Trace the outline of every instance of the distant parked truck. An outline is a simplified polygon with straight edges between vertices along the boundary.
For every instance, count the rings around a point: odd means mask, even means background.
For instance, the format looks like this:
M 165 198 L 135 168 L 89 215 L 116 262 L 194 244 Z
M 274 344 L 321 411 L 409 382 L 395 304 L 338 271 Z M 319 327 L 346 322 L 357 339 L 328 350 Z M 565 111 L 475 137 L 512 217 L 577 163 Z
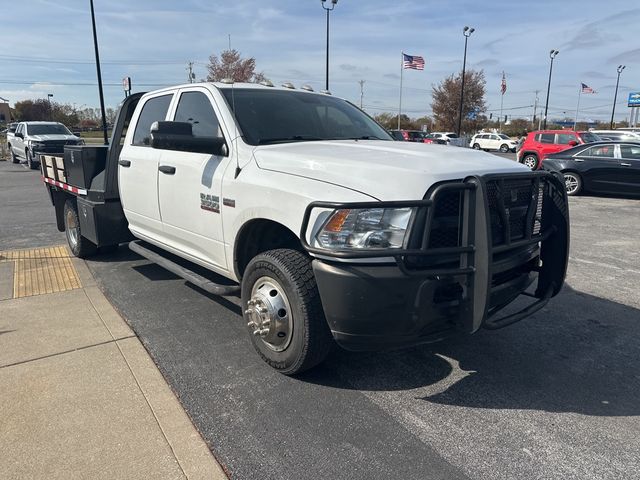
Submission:
M 31 121 L 18 123 L 14 133 L 7 135 L 7 144 L 13 163 L 19 163 L 21 159 L 25 160 L 30 169 L 35 169 L 39 168 L 40 162 L 40 155 L 62 155 L 66 145 L 79 145 L 85 143 L 82 139 L 72 134 L 65 125 L 57 122 L 52 122 Z

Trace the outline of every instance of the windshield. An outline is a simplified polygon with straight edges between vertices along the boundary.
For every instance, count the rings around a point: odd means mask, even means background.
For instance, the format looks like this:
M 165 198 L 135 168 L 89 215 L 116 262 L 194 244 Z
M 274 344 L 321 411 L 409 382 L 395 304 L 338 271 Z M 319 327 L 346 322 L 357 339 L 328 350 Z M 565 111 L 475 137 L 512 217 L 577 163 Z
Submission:
M 232 111 L 235 105 L 235 114 L 245 140 L 249 145 L 261 145 L 302 141 L 357 139 L 368 140 L 393 140 L 386 130 L 363 112 L 344 100 L 326 95 L 313 94 L 302 92 L 261 89 L 221 89 Z
M 58 134 L 63 135 L 71 135 L 71 133 L 64 125 L 60 124 L 44 124 L 40 125 L 27 125 L 28 135 L 54 135 Z
M 510 137 L 506 136 L 508 135 L 503 134 L 499 134 L 499 136 L 501 139 L 510 140 Z
M 596 142 L 602 140 L 599 136 L 590 132 L 583 132 L 579 134 L 584 142 L 585 143 L 589 143 Z

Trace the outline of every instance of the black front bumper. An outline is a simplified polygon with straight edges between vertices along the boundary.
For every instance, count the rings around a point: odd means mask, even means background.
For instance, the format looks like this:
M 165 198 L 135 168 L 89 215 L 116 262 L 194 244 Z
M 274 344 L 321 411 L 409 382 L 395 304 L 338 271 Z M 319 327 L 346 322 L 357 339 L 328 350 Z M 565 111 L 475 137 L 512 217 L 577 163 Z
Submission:
M 348 350 L 372 350 L 394 348 L 438 340 L 456 332 L 473 333 L 481 327 L 495 329 L 517 322 L 543 307 L 562 288 L 568 260 L 569 234 L 568 204 L 563 182 L 556 176 L 543 171 L 511 175 L 471 177 L 464 181 L 441 184 L 428 193 L 426 200 L 411 202 L 375 202 L 344 204 L 313 203 L 307 208 L 301 238 L 305 239 L 312 209 L 415 207 L 405 248 L 370 251 L 328 251 L 313 247 L 303 240 L 304 247 L 316 257 L 313 267 L 327 320 L 336 342 Z M 458 222 L 453 244 L 449 233 L 437 230 L 445 222 L 438 216 L 450 192 L 459 193 Z M 517 313 L 499 318 L 498 312 L 522 294 L 534 297 L 531 303 Z M 393 257 L 396 264 L 367 264 L 348 262 L 348 258 Z M 531 198 L 527 197 L 527 189 L 514 193 L 510 186 L 530 184 Z M 536 286 L 533 294 L 525 292 L 534 281 Z M 519 209 L 521 218 L 513 220 Z

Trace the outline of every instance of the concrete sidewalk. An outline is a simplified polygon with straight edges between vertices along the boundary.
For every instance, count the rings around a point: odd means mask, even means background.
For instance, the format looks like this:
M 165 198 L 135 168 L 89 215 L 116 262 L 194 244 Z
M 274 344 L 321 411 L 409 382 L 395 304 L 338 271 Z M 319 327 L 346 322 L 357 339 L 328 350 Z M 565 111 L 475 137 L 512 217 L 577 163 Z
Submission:
M 83 261 L 70 257 L 65 246 L 25 251 L 0 252 L 0 479 L 150 479 L 225 479 L 225 475 L 148 354 L 134 334 L 102 294 Z

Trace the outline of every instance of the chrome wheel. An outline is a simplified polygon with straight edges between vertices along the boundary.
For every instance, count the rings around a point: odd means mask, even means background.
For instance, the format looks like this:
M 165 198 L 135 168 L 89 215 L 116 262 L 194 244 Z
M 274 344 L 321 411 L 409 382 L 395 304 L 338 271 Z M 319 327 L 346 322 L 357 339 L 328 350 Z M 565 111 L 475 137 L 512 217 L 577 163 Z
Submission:
M 476 142 L 473 146 L 474 149 L 479 150 L 480 150 L 480 145 L 477 143 Z
M 533 170 L 537 167 L 538 161 L 536 157 L 532 155 L 527 155 L 523 160 L 523 164 Z
M 285 351 L 291 342 L 293 330 L 293 321 L 290 303 L 281 285 L 273 278 L 265 276 L 260 278 L 254 283 L 245 313 L 249 321 L 247 325 L 251 333 L 258 338 L 271 350 L 278 352 Z
M 66 213 L 65 224 L 65 228 L 69 244 L 73 250 L 78 244 L 80 235 L 79 231 L 79 227 L 76 216 L 70 208 Z
M 568 195 L 573 195 L 577 194 L 580 189 L 581 185 L 581 181 L 579 177 L 575 174 L 571 172 L 564 172 L 564 176 L 566 191 Z
M 506 153 L 510 150 L 509 149 L 508 145 L 504 144 L 502 146 L 501 144 L 500 151 L 502 153 Z

